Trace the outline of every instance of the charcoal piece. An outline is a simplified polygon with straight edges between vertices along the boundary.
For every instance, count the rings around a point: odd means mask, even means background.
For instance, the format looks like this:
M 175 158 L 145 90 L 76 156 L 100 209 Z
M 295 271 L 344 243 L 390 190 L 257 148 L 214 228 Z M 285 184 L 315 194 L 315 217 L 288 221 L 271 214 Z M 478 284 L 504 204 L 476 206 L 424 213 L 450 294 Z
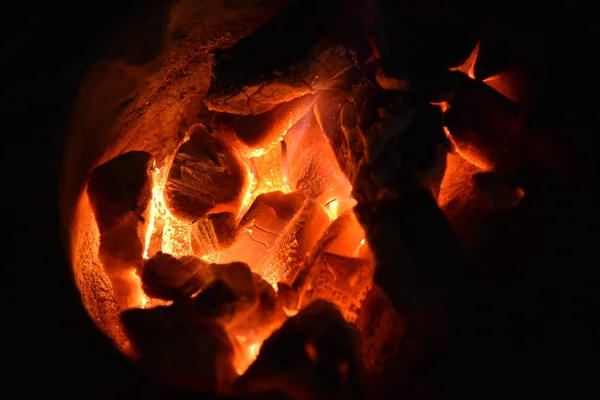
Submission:
M 352 187 L 346 176 L 338 167 L 339 149 L 334 147 L 327 138 L 318 123 L 315 114 L 311 112 L 287 133 L 285 137 L 288 171 L 288 183 L 290 187 L 305 194 L 309 199 L 314 199 L 322 205 L 334 199 L 343 199 L 349 196 Z
M 293 281 L 300 264 L 309 253 L 329 224 L 329 219 L 322 206 L 312 200 L 307 199 L 301 208 L 287 226 L 283 234 L 279 236 L 277 240 L 264 258 L 260 262 L 256 271 L 268 280 L 276 282 L 281 281 L 289 283 Z
M 149 153 L 141 151 L 133 151 L 121 155 L 97 167 L 91 174 L 88 182 L 87 193 L 101 234 L 120 224 L 122 218 L 129 213 L 133 213 L 139 216 L 143 215 L 151 199 L 150 172 L 152 157 Z
M 367 71 L 364 67 L 368 62 L 380 57 L 384 48 L 383 37 L 376 27 L 377 3 L 366 1 L 351 3 L 330 1 L 320 2 L 309 0 L 294 4 L 271 22 L 262 27 L 227 50 L 215 52 L 214 77 L 205 103 L 210 110 L 246 115 L 263 113 L 282 103 L 307 94 L 313 94 L 339 85 L 341 76 L 347 74 L 351 81 L 359 80 Z M 286 32 L 295 32 L 290 37 Z
M 190 309 L 172 306 L 161 306 L 150 309 L 134 309 L 123 312 L 121 318 L 124 329 L 137 356 L 137 362 L 143 370 L 156 380 L 188 389 L 195 389 L 226 392 L 237 375 L 233 366 L 234 348 L 222 326 L 206 319 L 199 318 L 197 313 L 188 311 Z
M 194 311 L 207 318 L 214 319 L 220 318 L 223 319 L 230 319 L 236 312 L 238 298 L 232 289 L 226 283 L 219 279 L 217 279 L 205 287 L 193 300 L 193 305 Z
M 365 155 L 367 141 L 361 128 L 368 123 L 368 112 L 371 108 L 374 91 L 373 85 L 367 80 L 363 80 L 356 85 L 350 95 L 345 95 L 340 92 L 333 92 L 323 93 L 315 104 L 315 116 L 323 132 L 328 139 L 337 159 L 339 167 L 352 184 L 356 175 L 358 166 Z
M 335 399 L 361 399 L 362 367 L 359 355 L 358 332 L 351 328 L 334 305 L 318 299 L 289 319 L 263 343 L 257 359 L 235 383 L 234 390 L 241 394 L 259 393 L 265 391 L 278 390 L 295 399 L 312 399 L 316 398 Z
M 496 173 L 490 172 L 488 173 L 479 173 L 475 174 L 471 177 L 475 191 L 480 200 L 491 210 L 503 211 L 514 207 L 524 198 L 525 192 L 519 187 L 511 183 L 509 177 Z
M 374 268 L 374 260 L 348 257 L 321 251 L 315 258 L 308 274 L 308 284 L 311 290 L 310 294 L 303 296 L 301 307 L 314 299 L 321 299 L 329 301 L 336 305 L 347 321 L 352 322 L 356 321 L 363 301 L 371 288 Z
M 134 280 L 136 270 L 143 257 L 143 240 L 146 228 L 147 215 L 151 196 L 151 186 L 150 173 L 152 157 L 147 152 L 135 151 L 123 154 L 97 167 L 91 174 L 88 182 L 87 191 L 100 233 L 100 241 L 98 256 L 104 271 L 111 282 L 116 302 L 124 309 L 141 306 L 143 292 Z
M 457 86 L 457 75 L 445 69 L 409 69 L 401 64 L 399 65 L 394 65 L 392 60 L 388 60 L 388 62 L 378 69 L 375 76 L 376 81 L 383 89 L 401 92 L 408 93 L 422 100 L 430 102 L 440 102 L 447 101 L 452 98 Z
M 255 304 L 258 298 L 258 294 L 253 275 L 247 264 L 240 262 L 234 262 L 227 264 L 210 264 L 204 277 L 204 282 L 207 285 L 219 280 L 226 284 L 236 296 L 239 302 L 249 306 Z
M 165 253 L 159 252 L 144 263 L 141 274 L 142 286 L 147 295 L 151 297 L 167 300 L 182 300 L 190 297 L 197 292 L 203 287 L 205 281 L 204 276 L 208 268 L 209 264 L 193 256 L 185 256 L 177 258 Z
M 316 244 L 312 252 L 311 258 L 316 256 L 322 252 L 326 252 L 343 256 L 352 257 L 364 238 L 365 234 L 363 229 L 358 222 L 354 214 L 353 209 L 348 209 L 335 219 L 323 234 Z
M 242 218 L 238 226 L 239 238 L 233 245 L 218 254 L 217 262 L 224 262 L 241 261 L 247 263 L 254 272 L 258 272 L 258 265 L 263 258 L 267 257 L 268 253 L 273 245 L 284 232 L 286 227 L 294 217 L 304 203 L 305 196 L 297 192 L 283 194 L 280 190 L 259 195 Z
M 211 254 L 229 247 L 234 243 L 238 236 L 238 231 L 236 225 L 236 219 L 234 214 L 227 212 L 212 214 L 200 219 L 192 224 L 190 232 L 190 242 L 192 250 L 196 256 L 200 257 Z
M 236 154 L 233 148 L 223 140 L 212 135 L 202 125 L 196 125 L 190 128 L 187 139 L 178 149 L 170 169 L 165 188 L 164 195 L 167 206 L 174 216 L 184 221 L 192 223 L 210 213 L 230 212 L 237 214 L 243 200 L 243 194 L 248 183 L 248 173 L 247 168 Z
M 518 105 L 484 83 L 471 79 L 460 72 L 456 72 L 459 78 L 456 92 L 449 102 L 450 108 L 444 113 L 444 124 L 449 129 L 451 138 L 458 152 L 469 161 L 483 170 L 493 170 L 501 168 L 510 168 L 513 164 L 510 159 L 510 151 L 515 140 L 515 125 L 519 111 Z
M 377 263 L 374 280 L 386 293 L 398 311 L 418 305 L 425 301 L 430 290 L 442 293 L 458 293 L 467 286 L 472 273 L 472 269 L 451 227 L 428 190 L 417 183 L 414 178 L 407 176 L 402 178 L 402 186 L 398 187 L 399 192 L 386 191 L 376 187 L 376 197 L 369 198 L 363 194 L 356 193 L 359 201 L 355 209 L 356 216 L 363 227 Z M 365 170 L 369 167 L 363 166 Z
M 261 114 L 255 115 L 239 115 L 234 117 L 233 122 L 233 127 L 236 134 L 246 145 L 252 149 L 258 149 L 268 145 L 278 139 L 310 110 L 318 96 L 309 94 L 278 105 L 271 110 Z
M 277 300 L 280 302 L 286 313 L 293 313 L 298 311 L 299 305 L 298 291 L 294 287 L 283 282 L 278 282 L 277 285 L 278 290 L 277 293 Z

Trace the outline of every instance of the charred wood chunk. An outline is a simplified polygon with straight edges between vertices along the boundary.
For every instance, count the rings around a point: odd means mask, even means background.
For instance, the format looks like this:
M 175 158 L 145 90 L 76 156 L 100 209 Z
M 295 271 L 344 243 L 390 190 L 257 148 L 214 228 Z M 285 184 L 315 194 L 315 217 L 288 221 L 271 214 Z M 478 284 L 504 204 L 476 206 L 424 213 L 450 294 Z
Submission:
M 475 174 L 471 177 L 475 191 L 480 200 L 491 210 L 496 210 L 501 211 L 509 209 L 516 206 L 524 197 L 525 193 L 520 187 L 510 181 L 510 177 L 500 174 L 492 172 L 480 173 Z
M 518 105 L 484 83 L 471 79 L 458 71 L 459 81 L 455 94 L 449 102 L 450 107 L 444 115 L 444 124 L 449 129 L 451 137 L 457 151 L 470 162 L 482 169 L 489 170 L 501 168 L 503 163 L 507 162 L 509 152 L 515 140 L 515 132 L 513 128 L 516 122 L 519 110 Z
M 133 213 L 139 216 L 143 216 L 151 198 L 150 176 L 149 172 L 151 167 L 152 157 L 149 153 L 138 151 L 133 151 L 121 155 L 97 167 L 92 173 L 88 183 L 87 192 L 101 234 L 120 224 L 122 219 L 129 213 Z
M 301 121 L 288 131 L 284 138 L 286 146 L 286 160 L 288 167 L 288 182 L 290 187 L 303 193 L 309 198 L 314 199 L 323 204 L 333 199 L 341 199 L 349 197 L 351 186 L 345 174 L 338 169 L 338 151 L 343 151 L 343 149 L 334 148 L 325 135 L 318 123 L 315 115 L 312 111 Z
M 309 112 L 315 101 L 318 96 L 309 94 L 278 105 L 271 110 L 261 114 L 255 115 L 236 115 L 233 121 L 233 127 L 236 134 L 244 143 L 252 149 L 257 149 L 268 145 L 279 138 L 300 119 Z
M 312 252 L 315 257 L 322 252 L 326 252 L 343 256 L 350 257 L 356 256 L 357 250 L 361 244 L 361 241 L 366 237 L 363 229 L 356 218 L 353 209 L 348 209 L 335 219 L 323 234 L 316 244 Z
M 222 326 L 206 319 L 198 318 L 198 314 L 187 309 L 173 305 L 167 307 L 161 306 L 150 309 L 134 309 L 123 312 L 120 317 L 125 331 L 137 356 L 138 362 L 142 369 L 156 380 L 188 389 L 196 389 L 225 392 L 237 376 L 233 366 L 234 348 Z
M 149 203 L 151 196 L 150 172 L 152 157 L 147 152 L 135 151 L 119 156 L 97 167 L 90 176 L 87 191 L 100 233 L 100 241 L 98 257 L 102 264 L 104 271 L 111 282 L 116 301 L 123 308 L 141 306 L 142 291 L 134 280 L 135 272 L 143 257 L 143 243 Z
M 362 356 L 369 379 L 365 388 L 373 398 L 394 398 L 393 394 L 399 380 L 403 380 L 410 376 L 407 371 L 411 366 L 405 361 L 407 344 L 406 335 L 406 321 L 394 310 L 386 294 L 375 284 L 367 295 L 360 310 L 356 325 L 361 332 L 362 344 Z
M 355 209 L 356 215 L 366 232 L 368 241 L 377 261 L 374 280 L 387 294 L 397 310 L 413 306 L 425 300 L 421 296 L 431 289 L 444 293 L 457 294 L 467 285 L 470 271 L 469 264 L 450 226 L 428 190 L 414 182 L 406 178 L 400 194 L 388 191 L 379 193 L 379 198 L 369 202 L 359 202 Z
M 354 179 L 359 165 L 365 155 L 368 139 L 364 137 L 364 126 L 370 124 L 369 112 L 371 108 L 374 91 L 374 87 L 366 80 L 362 80 L 349 95 L 342 92 L 328 92 L 321 94 L 314 107 L 316 119 L 334 151 L 338 163 L 340 168 L 348 178 L 351 183 Z
M 307 199 L 301 208 L 290 222 L 283 233 L 278 238 L 269 251 L 266 257 L 262 259 L 258 266 L 257 271 L 267 280 L 276 282 L 280 281 L 291 283 L 294 279 L 300 265 L 321 236 L 329 224 L 329 219 L 322 206 L 312 200 Z
M 247 263 L 254 272 L 259 272 L 258 267 L 262 259 L 268 256 L 269 252 L 280 236 L 285 232 L 288 225 L 304 204 L 305 196 L 297 192 L 283 194 L 280 190 L 259 195 L 242 218 L 237 228 L 239 237 L 234 244 L 219 254 L 218 261 L 223 262 L 241 261 Z
M 151 297 L 167 300 L 182 300 L 190 297 L 197 292 L 203 287 L 205 281 L 204 277 L 209 264 L 193 256 L 185 256 L 177 258 L 165 253 L 159 252 L 154 256 L 145 262 L 141 275 L 143 288 L 147 295 Z
M 373 260 L 347 257 L 325 252 L 321 252 L 315 259 L 313 264 L 310 268 L 309 277 L 310 294 L 303 297 L 302 302 L 309 302 L 313 299 L 320 298 L 331 302 L 336 305 L 347 320 L 352 323 L 357 319 L 362 303 L 371 287 L 374 265 Z
M 195 255 L 199 257 L 211 254 L 229 247 L 234 243 L 238 236 L 238 230 L 235 215 L 228 212 L 222 212 L 224 213 L 212 214 L 200 219 L 191 226 L 190 237 L 191 248 Z
M 441 68 L 436 69 L 428 68 L 423 68 L 411 69 L 400 62 L 396 62 L 393 60 L 389 60 L 377 70 L 375 77 L 376 81 L 383 89 L 407 93 L 419 99 L 430 102 L 442 102 L 451 99 L 456 89 L 458 81 L 456 74 Z
M 295 316 L 289 319 L 263 343 L 257 359 L 237 381 L 234 386 L 235 391 L 241 394 L 256 393 L 273 390 L 280 391 L 295 399 L 308 399 L 320 398 L 331 399 L 361 399 L 362 367 L 360 359 L 357 332 L 351 328 L 334 305 L 321 299 L 310 304 Z
M 190 131 L 188 140 L 179 147 L 172 164 L 165 187 L 164 193 L 167 207 L 175 217 L 188 222 L 193 222 L 205 216 L 209 213 L 230 212 L 237 213 L 243 199 L 243 194 L 248 182 L 247 169 L 236 154 L 231 146 L 221 139 L 214 137 L 202 125 L 195 125 Z
M 377 7 L 373 7 L 374 2 L 362 1 L 357 4 L 333 1 L 320 2 L 309 0 L 293 4 L 291 8 L 279 15 L 276 19 L 240 41 L 231 48 L 215 54 L 214 78 L 206 100 L 207 107 L 212 110 L 244 115 L 263 113 L 282 103 L 303 95 L 331 88 L 340 84 L 338 78 L 345 74 L 353 81 L 365 75 L 365 63 L 380 56 L 380 51 L 384 47 L 382 37 L 374 25 Z M 291 37 L 287 32 L 295 32 Z

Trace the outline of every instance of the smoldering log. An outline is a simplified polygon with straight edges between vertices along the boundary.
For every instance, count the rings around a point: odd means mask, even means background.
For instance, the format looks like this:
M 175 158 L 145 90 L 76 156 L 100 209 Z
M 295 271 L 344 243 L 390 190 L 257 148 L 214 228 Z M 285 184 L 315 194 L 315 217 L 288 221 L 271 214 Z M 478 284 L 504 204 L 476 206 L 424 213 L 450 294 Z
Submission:
M 477 80 L 482 80 L 502 73 L 516 66 L 520 57 L 522 57 L 525 50 L 523 38 L 516 35 L 514 30 L 508 29 L 500 24 L 489 26 L 482 31 L 479 41 L 479 50 L 474 67 L 474 75 Z
M 138 363 L 143 370 L 158 381 L 189 389 L 196 389 L 225 392 L 237 376 L 233 365 L 234 355 L 234 347 L 222 326 L 208 319 L 198 318 L 198 314 L 186 308 L 172 306 L 161 306 L 150 309 L 133 309 L 121 313 L 122 324 L 136 354 Z
M 257 359 L 235 383 L 234 390 L 240 394 L 260 393 L 273 390 L 280 391 L 292 398 L 301 400 L 318 398 L 329 399 L 361 399 L 362 367 L 359 355 L 359 347 L 358 332 L 351 328 L 334 305 L 322 300 L 317 300 L 308 305 L 295 316 L 289 319 L 263 343 Z
M 136 268 L 143 258 L 143 242 L 151 193 L 150 173 L 152 157 L 148 152 L 133 151 L 121 155 L 97 167 L 91 174 L 88 182 L 87 191 L 100 233 L 100 243 L 98 255 L 104 270 L 112 284 L 115 297 L 119 305 L 124 308 L 139 306 L 142 296 L 140 288 L 133 281 Z
M 267 146 L 279 138 L 300 119 L 309 112 L 318 96 L 315 94 L 309 94 L 278 105 L 268 112 L 256 115 L 236 115 L 233 120 L 233 127 L 236 134 L 250 149 L 257 149 Z
M 236 218 L 234 214 L 227 212 L 222 213 L 212 214 L 200 219 L 191 225 L 190 236 L 190 242 L 191 248 L 194 254 L 199 257 L 215 253 L 231 246 L 236 240 L 238 236 L 238 232 Z
M 518 117 L 519 109 L 518 105 L 484 83 L 470 78 L 457 70 L 458 84 L 453 97 L 448 102 L 450 107 L 444 115 L 444 124 L 448 127 L 451 137 L 459 153 L 463 154 L 470 162 L 485 170 L 494 170 L 500 168 L 511 168 L 511 161 L 507 154 L 516 140 L 514 127 Z
M 230 145 L 223 140 L 214 136 L 202 125 L 194 125 L 188 133 L 188 139 L 178 149 L 170 169 L 164 192 L 166 204 L 173 215 L 182 220 L 189 222 L 194 222 L 210 213 L 229 212 L 237 213 L 244 198 L 243 194 L 248 184 L 248 172 L 246 167 Z
M 295 3 L 273 20 L 236 44 L 229 49 L 215 53 L 214 77 L 205 102 L 210 110 L 243 115 L 260 114 L 270 110 L 277 105 L 301 96 L 332 88 L 340 83 L 337 78 L 352 70 L 359 71 L 358 76 L 365 74 L 356 67 L 362 66 L 375 54 L 372 45 L 382 35 L 375 35 L 372 26 L 375 20 L 376 8 L 363 7 L 368 13 L 356 13 L 356 5 L 331 0 L 323 1 L 309 0 Z M 360 2 L 363 6 L 371 2 Z M 285 32 L 295 32 L 291 36 Z

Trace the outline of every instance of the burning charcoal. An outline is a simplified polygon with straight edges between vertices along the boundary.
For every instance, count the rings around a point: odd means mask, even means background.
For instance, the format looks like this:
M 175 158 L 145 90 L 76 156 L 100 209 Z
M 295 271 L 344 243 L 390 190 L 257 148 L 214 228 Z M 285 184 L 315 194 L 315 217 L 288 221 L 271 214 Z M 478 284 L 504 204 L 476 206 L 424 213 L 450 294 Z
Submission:
M 133 151 L 121 155 L 97 167 L 92 173 L 89 180 L 87 191 L 94 214 L 101 234 L 120 224 L 122 218 L 131 213 L 142 216 L 145 212 L 150 200 L 150 172 L 152 157 L 149 153 L 138 151 Z
M 205 102 L 211 110 L 243 115 L 260 114 L 272 109 L 277 105 L 301 96 L 332 88 L 340 83 L 338 78 L 344 74 L 353 73 L 358 76 L 364 76 L 366 70 L 359 68 L 380 55 L 381 38 L 373 27 L 375 10 L 371 2 L 360 2 L 362 12 L 357 12 L 356 4 L 345 4 L 345 2 L 308 0 L 293 4 L 270 23 L 265 25 L 227 50 L 215 54 L 216 58 L 213 70 L 215 76 Z M 285 32 L 296 32 L 292 36 Z
M 313 251 L 315 255 L 321 252 L 327 252 L 352 258 L 363 241 L 364 243 L 365 234 L 363 229 L 358 222 L 354 214 L 353 209 L 348 209 L 332 222 L 316 244 Z
M 509 151 L 515 139 L 513 127 L 517 119 L 518 109 L 517 105 L 484 83 L 476 81 L 457 71 L 460 77 L 456 93 L 449 102 L 450 107 L 444 114 L 444 123 L 450 132 L 450 138 L 455 146 L 458 153 L 470 162 L 484 170 L 498 169 L 507 162 Z
M 255 200 L 238 225 L 239 239 L 230 247 L 218 254 L 216 261 L 223 262 L 241 261 L 247 263 L 254 272 L 260 261 L 266 256 L 268 251 L 279 237 L 304 203 L 304 195 L 297 192 L 285 194 L 279 191 L 260 194 Z
M 442 102 L 451 99 L 456 89 L 458 76 L 444 69 L 430 70 L 425 69 L 409 70 L 400 63 L 397 66 L 392 60 L 388 60 L 388 62 L 378 69 L 375 76 L 376 81 L 383 89 L 409 93 L 423 100 L 430 102 Z
M 426 287 L 450 293 L 459 292 L 468 282 L 469 264 L 450 226 L 428 190 L 407 177 L 402 178 L 402 185 L 398 187 L 400 195 L 395 192 L 375 187 L 376 197 L 370 198 L 363 193 L 356 193 L 359 202 L 355 209 L 358 220 L 364 228 L 377 263 L 374 280 L 386 293 L 397 310 L 407 307 L 412 307 L 415 303 L 424 301 L 422 295 L 428 296 Z M 363 170 L 368 170 L 368 166 L 363 166 Z
M 252 149 L 257 149 L 268 145 L 279 138 L 300 119 L 309 112 L 318 95 L 306 95 L 285 103 L 280 104 L 268 112 L 256 115 L 236 116 L 233 123 L 236 135 L 248 146 Z
M 489 209 L 494 210 L 507 210 L 517 205 L 524 198 L 524 192 L 519 186 L 511 185 L 507 177 L 496 173 L 477 173 L 472 176 L 473 185 L 480 200 L 486 204 Z
M 165 187 L 164 193 L 167 206 L 175 217 L 188 222 L 193 222 L 205 216 L 209 213 L 232 212 L 237 214 L 243 200 L 246 187 L 248 183 L 247 169 L 231 147 L 222 140 L 213 136 L 201 125 L 196 125 L 190 129 L 189 138 L 179 147 L 172 164 Z
M 277 293 L 277 299 L 282 305 L 286 313 L 290 313 L 297 312 L 299 307 L 299 299 L 297 290 L 293 287 L 283 282 L 278 282 L 277 285 L 278 290 Z
M 277 294 L 272 286 L 257 274 L 253 274 L 255 284 L 257 289 L 258 299 L 254 307 L 250 308 L 247 312 L 227 324 L 228 330 L 236 336 L 244 337 L 245 341 L 251 343 L 260 343 L 270 335 L 273 330 L 279 328 L 286 318 L 281 300 L 279 300 Z
M 293 281 L 298 267 L 316 243 L 329 224 L 329 219 L 323 208 L 314 201 L 307 199 L 304 203 L 302 207 L 290 222 L 286 228 L 284 233 L 280 235 L 266 256 L 262 259 L 257 268 L 257 272 L 266 279 L 273 282 L 283 281 L 288 283 Z
M 351 190 L 351 186 L 345 174 L 340 172 L 336 158 L 336 150 L 328 141 L 316 120 L 314 113 L 310 114 L 288 131 L 285 137 L 287 161 L 289 170 L 288 179 L 290 187 L 303 193 L 311 199 L 316 199 L 321 205 L 331 200 L 347 198 Z
M 141 275 L 142 283 L 144 291 L 151 297 L 167 300 L 182 300 L 190 297 L 201 289 L 205 282 L 204 277 L 209 264 L 193 256 L 185 256 L 177 258 L 165 253 L 159 252 L 146 262 L 143 267 Z
M 282 392 L 293 399 L 361 399 L 362 367 L 358 352 L 358 333 L 351 328 L 333 304 L 318 299 L 310 304 L 295 316 L 289 319 L 263 343 L 257 359 L 235 383 L 234 390 L 241 394 L 259 393 L 273 390 Z
M 358 316 L 362 303 L 371 287 L 374 265 L 373 260 L 347 257 L 321 251 L 315 258 L 310 268 L 308 282 L 311 293 L 302 297 L 302 303 L 309 302 L 313 299 L 320 298 L 331 302 L 337 306 L 348 322 L 354 322 Z
M 197 311 L 198 313 L 207 318 L 214 319 L 221 318 L 230 319 L 236 312 L 238 298 L 231 288 L 226 283 L 221 280 L 217 279 L 204 288 L 193 300 L 193 306 Z
M 222 326 L 205 319 L 199 318 L 197 314 L 186 309 L 172 305 L 167 307 L 161 306 L 150 309 L 134 309 L 123 312 L 120 317 L 125 331 L 138 357 L 138 362 L 142 369 L 156 380 L 185 388 L 225 392 L 237 376 L 233 366 L 234 348 Z
M 237 238 L 238 231 L 236 225 L 236 219 L 234 214 L 226 212 L 222 213 L 212 214 L 197 221 L 191 226 L 190 236 L 191 248 L 195 255 L 199 257 L 211 254 L 231 246 Z
M 315 104 L 314 110 L 316 118 L 323 132 L 328 139 L 337 159 L 340 168 L 352 183 L 356 175 L 357 167 L 365 154 L 366 141 L 359 126 L 365 123 L 364 116 L 370 107 L 375 90 L 368 80 L 364 80 L 353 89 L 351 96 L 333 92 L 323 93 Z
M 136 151 L 123 154 L 97 167 L 90 176 L 87 191 L 100 233 L 100 243 L 98 257 L 102 264 L 105 272 L 112 283 L 115 299 L 123 309 L 141 305 L 142 293 L 134 277 L 137 266 L 142 260 L 146 216 L 151 195 L 149 174 L 152 157 L 148 153 Z
M 219 280 L 223 282 L 230 288 L 241 303 L 246 303 L 251 305 L 255 303 L 258 295 L 256 286 L 253 275 L 247 264 L 240 262 L 234 262 L 227 264 L 210 264 L 204 277 L 205 284 L 209 284 L 215 281 Z
M 373 398 L 394 398 L 388 390 L 398 387 L 398 381 L 405 379 L 409 374 L 403 373 L 402 366 L 411 365 L 406 359 L 407 354 L 410 354 L 410 347 L 415 345 L 406 340 L 406 321 L 395 311 L 386 295 L 378 286 L 374 285 L 367 295 L 360 310 L 356 325 L 361 332 L 362 344 L 362 355 L 369 378 L 366 389 Z

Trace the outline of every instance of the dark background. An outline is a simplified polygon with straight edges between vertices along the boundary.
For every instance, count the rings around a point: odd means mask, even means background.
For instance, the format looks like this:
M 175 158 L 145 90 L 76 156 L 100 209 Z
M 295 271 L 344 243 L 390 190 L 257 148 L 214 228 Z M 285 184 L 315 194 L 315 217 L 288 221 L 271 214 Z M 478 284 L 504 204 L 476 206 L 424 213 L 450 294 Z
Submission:
M 529 65 L 528 85 L 532 88 L 529 109 L 531 124 L 547 133 L 548 141 L 558 155 L 542 170 L 547 201 L 532 221 L 545 233 L 531 239 L 532 250 L 514 263 L 524 267 L 474 295 L 460 337 L 453 342 L 453 355 L 447 365 L 446 395 L 481 398 L 538 396 L 563 394 L 573 398 L 596 389 L 594 384 L 597 301 L 592 271 L 597 264 L 597 211 L 594 203 L 597 121 L 597 77 L 594 14 L 577 2 L 559 2 L 551 6 L 543 3 L 499 2 L 485 7 L 464 1 L 457 4 L 475 17 L 503 23 L 507 32 L 503 45 L 510 56 L 526 58 Z M 148 1 L 109 1 L 91 2 L 25 4 L 4 9 L 1 39 L 3 140 L 6 206 L 4 276 L 1 280 L 4 316 L 2 325 L 4 376 L 2 381 L 15 386 L 18 392 L 91 398 L 164 397 L 164 392 L 144 380 L 98 332 L 81 307 L 62 248 L 58 212 L 58 184 L 62 150 L 71 105 L 79 83 L 91 58 L 91 52 L 132 14 L 146 10 Z

